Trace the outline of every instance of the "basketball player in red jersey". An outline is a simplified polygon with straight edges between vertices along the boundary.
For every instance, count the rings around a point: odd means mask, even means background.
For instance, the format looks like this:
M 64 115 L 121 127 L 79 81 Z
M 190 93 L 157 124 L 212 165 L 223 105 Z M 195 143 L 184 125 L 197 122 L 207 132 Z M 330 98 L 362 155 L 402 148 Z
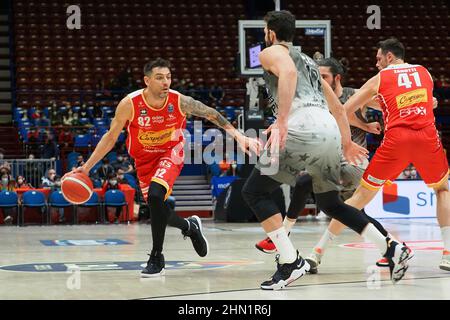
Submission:
M 383 114 L 385 125 L 385 134 L 384 139 L 371 161 L 362 178 L 360 185 L 352 196 L 345 202 L 359 209 L 364 208 L 375 196 L 380 188 L 386 183 L 397 178 L 404 168 L 411 163 L 415 166 L 426 184 L 435 191 L 437 199 L 437 217 L 441 229 L 444 245 L 443 256 L 439 267 L 444 270 L 450 271 L 450 194 L 448 184 L 449 169 L 447 159 L 437 132 L 433 110 L 437 103 L 433 98 L 433 80 L 427 69 L 423 66 L 404 63 L 405 49 L 403 44 L 394 38 L 379 42 L 377 56 L 377 66 L 380 72 L 364 84 L 344 105 L 349 117 L 362 105 L 373 105 L 371 100 L 375 98 L 380 104 Z M 341 222 L 333 220 L 334 225 Z M 341 224 L 341 230 L 346 227 Z
M 165 233 L 167 224 L 181 229 L 184 236 L 191 238 L 195 250 L 202 257 L 206 256 L 209 250 L 207 241 L 202 232 L 201 220 L 196 216 L 184 219 L 176 215 L 167 204 L 166 199 L 171 194 L 172 186 L 182 170 L 184 157 L 183 150 L 185 141 L 182 131 L 186 122 L 186 113 L 205 118 L 223 129 L 236 139 L 241 149 L 250 155 L 250 150 L 258 154 L 261 147 L 259 140 L 249 138 L 243 135 L 236 129 L 217 111 L 190 97 L 170 89 L 171 80 L 170 63 L 166 60 L 159 58 L 145 65 L 144 70 L 144 80 L 146 88 L 133 92 L 123 99 L 118 105 L 109 130 L 101 139 L 91 156 L 82 167 L 76 170 L 86 173 L 112 149 L 122 129 L 127 126 L 128 136 L 126 142 L 130 156 L 134 158 L 139 182 L 144 196 L 149 203 L 151 211 L 151 222 L 153 246 L 146 268 L 141 273 L 141 277 L 152 277 L 159 276 L 164 274 L 165 261 L 162 252 Z

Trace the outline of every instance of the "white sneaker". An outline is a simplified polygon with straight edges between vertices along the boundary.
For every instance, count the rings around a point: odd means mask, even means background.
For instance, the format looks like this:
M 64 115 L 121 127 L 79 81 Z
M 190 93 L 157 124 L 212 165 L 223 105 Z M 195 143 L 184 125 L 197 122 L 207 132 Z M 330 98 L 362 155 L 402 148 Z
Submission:
M 446 251 L 444 251 L 444 253 L 442 257 L 441 264 L 440 262 L 439 268 L 446 271 L 450 271 L 450 252 Z
M 305 256 L 305 260 L 309 263 L 310 267 L 309 273 L 314 274 L 316 274 L 318 271 L 318 266 L 320 265 L 323 254 L 317 252 L 317 249 L 313 249 L 312 253 L 306 257 Z
M 329 217 L 322 211 L 320 211 L 317 216 L 317 219 L 322 220 L 328 219 Z

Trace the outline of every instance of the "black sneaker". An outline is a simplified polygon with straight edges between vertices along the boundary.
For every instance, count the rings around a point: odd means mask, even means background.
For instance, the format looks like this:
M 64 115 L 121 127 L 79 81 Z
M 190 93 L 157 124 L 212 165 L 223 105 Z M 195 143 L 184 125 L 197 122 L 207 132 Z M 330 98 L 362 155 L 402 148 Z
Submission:
M 208 242 L 203 233 L 202 228 L 202 224 L 200 218 L 195 215 L 186 219 L 189 224 L 189 229 L 186 231 L 181 231 L 185 239 L 187 237 L 191 238 L 192 243 L 195 250 L 200 257 L 204 257 L 208 254 L 209 250 L 209 246 Z
M 141 277 L 147 278 L 150 277 L 154 277 L 163 276 L 165 273 L 165 262 L 164 257 L 162 253 L 158 254 L 151 254 L 149 255 L 150 257 L 147 263 L 147 266 L 141 272 Z
M 387 250 L 384 256 L 388 261 L 390 272 L 391 280 L 394 284 L 400 281 L 404 276 L 408 268 L 408 262 L 411 258 L 410 255 L 410 251 L 407 246 L 403 242 L 403 245 L 397 242 L 390 239 L 391 238 L 386 238 L 387 244 Z M 395 257 L 396 246 L 400 246 L 401 252 L 398 257 Z
M 297 259 L 293 263 L 279 264 L 279 255 L 276 256 L 277 270 L 270 280 L 266 281 L 261 284 L 261 289 L 266 290 L 280 290 L 284 288 L 294 281 L 306 274 L 309 271 L 310 267 L 309 263 L 302 258 L 297 251 Z

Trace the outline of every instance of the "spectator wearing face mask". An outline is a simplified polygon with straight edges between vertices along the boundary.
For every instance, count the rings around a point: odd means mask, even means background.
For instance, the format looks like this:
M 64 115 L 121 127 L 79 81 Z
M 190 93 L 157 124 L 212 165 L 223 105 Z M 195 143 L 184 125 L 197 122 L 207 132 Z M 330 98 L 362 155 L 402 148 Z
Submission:
M 55 191 L 60 191 L 61 189 L 61 176 L 57 175 L 55 175 L 53 184 L 51 188 L 52 192 Z M 58 208 L 58 222 L 60 223 L 64 223 L 65 221 L 64 212 L 64 208 Z
M 117 175 L 118 183 L 121 184 L 129 184 L 129 182 L 125 176 L 125 172 L 124 169 L 119 168 L 117 171 Z
M 118 169 L 123 169 L 123 170 L 127 171 L 129 166 L 130 166 L 130 162 L 128 161 L 124 155 L 118 154 L 120 155 L 117 155 L 116 161 L 112 162 L 111 165 L 117 173 Z
M 32 189 L 32 187 L 26 180 L 24 176 L 18 176 L 15 183 L 15 189 Z
M 9 174 L 5 172 L 4 171 L 1 175 L 0 186 L 0 191 L 14 191 L 15 182 Z M 14 209 L 10 208 L 3 208 L 3 215 L 4 223 L 7 224 L 12 224 L 13 220 L 12 216 L 13 212 Z
M 117 175 L 113 173 L 112 173 L 108 175 L 108 178 L 103 185 L 102 190 L 103 194 L 107 192 L 105 191 L 112 190 L 120 190 L 120 183 L 119 183 Z M 122 207 L 116 207 L 115 210 L 115 214 L 114 223 L 117 224 L 119 223 L 119 218 L 122 212 Z M 105 220 L 109 221 L 109 218 Z
M 97 174 L 99 179 L 101 179 L 103 185 L 104 184 L 106 180 L 107 182 L 109 176 L 115 172 L 114 168 L 109 164 L 109 160 L 106 158 L 105 157 L 102 161 L 102 166 L 97 169 Z
M 54 187 L 56 179 L 56 173 L 55 169 L 49 169 L 47 172 L 46 176 L 42 178 L 41 188 L 48 188 L 52 189 Z

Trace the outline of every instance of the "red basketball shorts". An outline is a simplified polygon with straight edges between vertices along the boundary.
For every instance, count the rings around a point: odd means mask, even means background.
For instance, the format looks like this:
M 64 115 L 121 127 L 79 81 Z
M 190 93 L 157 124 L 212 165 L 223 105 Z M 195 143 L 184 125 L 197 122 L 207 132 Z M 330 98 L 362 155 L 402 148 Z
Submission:
M 395 180 L 406 167 L 411 163 L 415 166 L 418 172 L 424 181 L 429 187 L 434 188 L 439 186 L 448 179 L 449 169 L 448 162 L 436 129 L 434 125 L 420 130 L 414 130 L 400 127 L 392 128 L 387 132 L 381 145 L 377 150 L 362 178 L 361 184 L 365 187 L 372 190 L 377 190 L 382 187 L 384 183 Z
M 183 167 L 184 163 L 180 161 L 174 161 L 173 157 L 171 157 L 172 149 L 166 153 L 161 154 L 157 157 L 149 159 L 136 168 L 140 187 L 145 201 L 147 201 L 149 187 L 151 182 L 157 183 L 165 187 L 167 191 L 165 198 L 166 200 L 170 195 L 175 181 L 180 174 Z

